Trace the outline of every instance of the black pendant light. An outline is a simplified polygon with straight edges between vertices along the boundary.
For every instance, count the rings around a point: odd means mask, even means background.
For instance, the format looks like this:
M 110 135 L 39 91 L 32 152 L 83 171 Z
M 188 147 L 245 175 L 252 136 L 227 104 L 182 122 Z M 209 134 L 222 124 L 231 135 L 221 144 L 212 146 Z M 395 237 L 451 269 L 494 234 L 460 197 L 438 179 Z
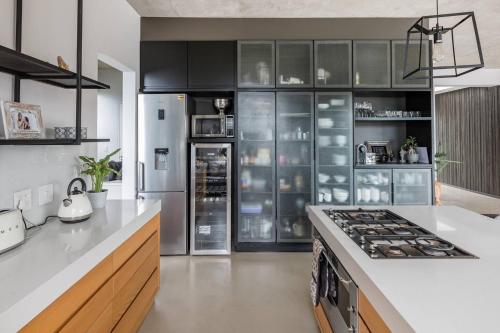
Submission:
M 404 63 L 403 79 L 415 79 L 456 77 L 484 67 L 483 57 L 474 12 L 467 12 L 447 14 L 439 14 L 439 0 L 436 0 L 436 15 L 422 16 L 407 32 Z M 432 52 L 432 63 L 429 65 L 429 52 Z M 429 43 L 432 47 L 429 51 Z

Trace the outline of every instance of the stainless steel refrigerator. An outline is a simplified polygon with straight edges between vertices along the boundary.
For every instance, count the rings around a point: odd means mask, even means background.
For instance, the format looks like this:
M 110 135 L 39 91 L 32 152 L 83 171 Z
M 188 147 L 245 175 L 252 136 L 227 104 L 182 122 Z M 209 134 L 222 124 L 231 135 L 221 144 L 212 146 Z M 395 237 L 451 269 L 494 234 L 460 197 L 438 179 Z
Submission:
M 187 179 L 186 175 L 187 169 L 187 125 L 186 96 L 181 94 L 139 94 L 138 128 L 138 196 L 147 199 L 160 199 L 162 203 L 160 241 L 160 255 L 178 255 L 187 254 Z

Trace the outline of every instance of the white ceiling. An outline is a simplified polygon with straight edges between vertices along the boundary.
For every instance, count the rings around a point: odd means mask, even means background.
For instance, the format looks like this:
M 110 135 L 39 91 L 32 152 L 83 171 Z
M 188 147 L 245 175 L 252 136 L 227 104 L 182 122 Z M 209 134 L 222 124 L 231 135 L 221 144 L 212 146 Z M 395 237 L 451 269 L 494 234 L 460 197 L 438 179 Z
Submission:
M 435 0 L 430 0 L 127 0 L 137 11 L 142 17 L 198 17 L 221 18 L 288 18 L 292 17 L 315 18 L 364 17 L 417 17 L 435 13 Z M 482 43 L 486 66 L 492 68 L 500 68 L 500 0 L 440 0 L 440 11 L 444 13 L 470 11 L 474 11 Z

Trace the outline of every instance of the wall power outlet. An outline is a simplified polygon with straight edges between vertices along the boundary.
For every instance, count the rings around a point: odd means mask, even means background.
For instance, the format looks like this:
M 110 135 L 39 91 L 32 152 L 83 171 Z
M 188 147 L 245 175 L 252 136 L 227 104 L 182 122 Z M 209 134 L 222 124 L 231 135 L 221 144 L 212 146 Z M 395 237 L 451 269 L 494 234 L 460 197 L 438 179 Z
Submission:
M 32 193 L 31 189 L 28 189 L 17 192 L 14 193 L 14 207 L 17 208 L 24 210 L 28 210 L 31 209 L 32 205 Z

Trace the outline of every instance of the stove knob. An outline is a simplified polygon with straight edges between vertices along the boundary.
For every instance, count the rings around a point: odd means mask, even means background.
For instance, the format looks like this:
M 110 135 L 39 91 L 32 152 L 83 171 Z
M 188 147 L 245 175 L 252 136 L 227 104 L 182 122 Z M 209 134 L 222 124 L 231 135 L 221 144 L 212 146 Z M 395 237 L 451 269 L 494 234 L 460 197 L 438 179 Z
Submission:
M 369 249 L 370 253 L 375 253 L 376 251 L 376 245 L 372 244 L 369 246 Z
M 342 230 L 346 232 L 347 232 L 347 225 L 344 223 L 342 223 L 341 226 Z
M 360 243 L 362 244 L 366 244 L 366 240 L 364 236 L 360 236 Z
M 349 226 L 348 229 L 349 234 L 352 236 L 354 233 L 354 228 L 351 226 Z

